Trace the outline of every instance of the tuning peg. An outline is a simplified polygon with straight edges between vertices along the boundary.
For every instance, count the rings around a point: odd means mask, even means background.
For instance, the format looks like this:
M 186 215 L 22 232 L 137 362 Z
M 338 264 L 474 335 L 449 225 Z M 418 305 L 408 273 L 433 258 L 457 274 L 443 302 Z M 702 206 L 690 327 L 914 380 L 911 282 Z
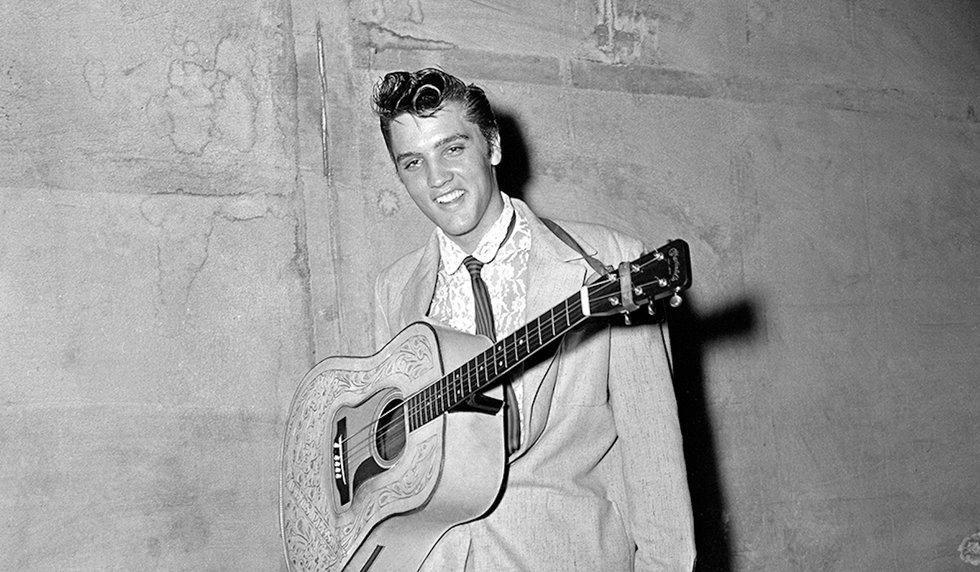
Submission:
M 674 308 L 679 307 L 683 303 L 683 299 L 679 294 L 679 289 L 669 298 L 669 305 Z
M 623 316 L 625 325 L 628 326 L 632 325 L 632 321 L 629 314 L 624 312 Z

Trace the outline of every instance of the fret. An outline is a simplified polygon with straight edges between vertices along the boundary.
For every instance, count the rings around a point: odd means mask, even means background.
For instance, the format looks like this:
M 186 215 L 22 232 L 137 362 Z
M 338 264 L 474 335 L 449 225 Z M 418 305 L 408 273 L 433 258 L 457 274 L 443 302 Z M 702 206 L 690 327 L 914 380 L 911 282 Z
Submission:
M 442 412 L 447 412 L 450 408 L 450 404 L 448 390 L 444 378 L 437 381 L 439 410 Z
M 490 371 L 490 366 L 493 364 L 487 358 L 485 351 L 478 356 L 478 360 L 480 361 L 480 369 L 483 382 L 489 381 L 492 377 Z
M 460 401 L 460 394 L 461 392 L 458 383 L 456 372 L 452 372 L 444 378 L 450 409 Z
M 492 346 L 484 351 L 483 354 L 484 358 L 488 365 L 488 377 L 491 379 L 496 379 L 499 371 L 495 350 L 495 346 Z
M 438 384 L 434 384 L 430 386 L 431 392 L 431 398 L 430 400 L 432 408 L 432 420 L 439 416 L 442 412 L 440 408 L 440 394 Z
M 476 368 L 475 360 L 472 360 L 466 363 L 466 374 L 469 380 L 475 391 L 480 388 L 479 381 L 479 377 Z
M 474 367 L 474 374 L 477 381 L 476 386 L 482 386 L 485 382 L 485 371 L 486 367 L 484 362 L 480 359 L 480 355 L 473 359 Z
M 572 296 L 574 297 L 569 298 L 568 302 L 573 309 L 574 307 L 574 316 L 573 323 L 577 323 L 585 317 L 585 313 L 580 300 L 576 300 L 577 296 Z
M 430 385 L 427 389 L 427 404 L 429 411 L 429 420 L 436 418 L 438 415 L 436 388 L 435 385 Z
M 431 418 L 434 419 L 441 413 L 439 405 L 439 393 L 437 384 L 430 385 L 430 401 L 432 412 Z
M 448 383 L 451 403 L 453 405 L 458 404 L 464 396 L 464 388 L 461 386 L 459 376 L 454 372 L 450 375 Z
M 519 362 L 521 358 L 520 350 L 521 344 L 519 337 L 515 335 L 515 336 L 511 338 L 510 351 L 512 357 L 511 361 L 511 365 L 515 364 Z
M 480 388 L 478 370 L 477 372 L 475 360 L 472 360 L 466 363 L 467 370 L 466 373 L 474 390 L 478 390 Z
M 518 330 L 520 333 L 519 344 L 523 346 L 524 356 L 525 357 L 530 354 L 530 343 L 528 333 L 526 327 L 523 327 Z

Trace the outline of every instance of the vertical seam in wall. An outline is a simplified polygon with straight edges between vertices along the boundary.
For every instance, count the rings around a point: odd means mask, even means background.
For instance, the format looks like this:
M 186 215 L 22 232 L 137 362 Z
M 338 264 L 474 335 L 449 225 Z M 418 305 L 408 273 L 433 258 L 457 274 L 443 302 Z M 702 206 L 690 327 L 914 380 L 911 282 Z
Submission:
M 340 203 L 330 163 L 329 142 L 330 131 L 329 126 L 330 117 L 329 104 L 327 58 L 326 45 L 336 45 L 337 38 L 329 36 L 325 38 L 322 33 L 323 21 L 320 12 L 320 3 L 316 3 L 316 42 L 318 74 L 321 102 L 321 114 L 320 137 L 322 156 L 324 181 L 328 208 L 325 232 L 331 267 L 330 275 L 332 300 L 336 315 L 331 328 L 334 340 L 343 339 L 342 332 L 346 312 L 342 303 L 342 277 L 340 240 L 338 236 Z M 318 355 L 320 334 L 317 328 L 316 312 L 314 312 L 314 338 L 313 342 L 314 362 L 323 358 Z M 311 270 L 311 298 L 313 293 L 312 274 Z M 347 21 L 345 15 L 342 21 Z
M 292 0 L 283 2 L 288 28 L 287 36 L 290 72 L 292 77 L 291 110 L 294 163 L 294 186 L 290 201 L 295 218 L 294 237 L 294 262 L 304 284 L 302 303 L 305 309 L 304 314 L 308 321 L 306 340 L 307 346 L 311 352 L 315 351 L 316 321 L 313 312 L 312 273 L 310 265 L 306 219 L 306 190 L 301 171 L 300 115 L 299 108 L 299 67 L 297 62 L 295 29 Z M 282 403 L 282 385 L 277 383 L 276 392 L 277 403 Z
M 318 73 L 320 82 L 321 114 L 321 132 L 322 162 L 323 174 L 326 179 L 329 186 L 332 182 L 329 161 L 328 124 L 327 119 L 327 80 L 325 67 L 323 43 L 322 30 L 322 21 L 318 18 L 316 26 L 316 40 Z

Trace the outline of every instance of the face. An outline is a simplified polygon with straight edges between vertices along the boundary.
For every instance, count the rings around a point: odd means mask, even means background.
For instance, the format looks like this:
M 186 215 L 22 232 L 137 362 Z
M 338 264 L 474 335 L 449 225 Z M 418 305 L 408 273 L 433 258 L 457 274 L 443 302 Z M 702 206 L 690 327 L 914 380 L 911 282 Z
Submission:
M 462 107 L 453 101 L 431 117 L 420 118 L 405 114 L 397 117 L 390 123 L 390 148 L 399 178 L 420 210 L 462 248 L 467 252 L 472 252 L 482 237 L 500 215 L 503 205 L 493 169 L 500 161 L 499 138 L 491 150 L 477 125 L 466 119 Z

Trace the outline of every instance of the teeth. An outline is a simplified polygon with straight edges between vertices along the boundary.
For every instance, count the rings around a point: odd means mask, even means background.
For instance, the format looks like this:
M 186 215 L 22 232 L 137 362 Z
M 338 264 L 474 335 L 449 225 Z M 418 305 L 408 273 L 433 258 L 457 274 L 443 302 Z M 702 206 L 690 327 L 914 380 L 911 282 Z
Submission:
M 438 203 L 442 204 L 446 204 L 453 201 L 457 199 L 463 195 L 463 190 L 456 190 L 440 196 L 435 199 Z

